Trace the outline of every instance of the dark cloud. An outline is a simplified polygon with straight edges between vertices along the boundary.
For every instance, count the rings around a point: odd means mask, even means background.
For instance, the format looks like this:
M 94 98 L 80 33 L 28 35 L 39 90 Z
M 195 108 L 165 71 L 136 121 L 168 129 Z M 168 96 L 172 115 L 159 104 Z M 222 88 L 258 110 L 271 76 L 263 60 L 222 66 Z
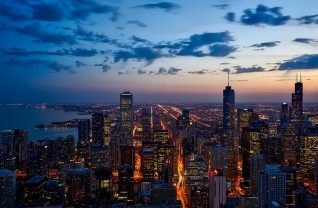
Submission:
M 204 69 L 195 71 L 190 71 L 187 73 L 192 74 L 199 74 L 200 75 L 208 73 L 208 70 Z
M 77 68 L 79 68 L 83 66 L 87 66 L 86 65 L 84 62 L 80 61 L 75 61 L 75 64 Z
M 109 38 L 109 37 L 103 34 L 96 33 L 92 31 L 89 31 L 80 26 L 78 26 L 77 29 L 74 30 L 75 37 L 79 39 L 80 40 L 92 42 L 97 43 L 105 43 L 110 44 L 116 46 L 120 48 L 130 49 L 132 47 L 128 45 L 121 43 L 116 39 Z
M 158 75 L 177 75 L 178 73 L 179 72 L 183 70 L 178 68 L 172 67 L 170 67 L 167 69 L 163 67 L 162 67 L 160 68 L 159 68 L 157 73 L 155 74 Z
M 280 45 L 280 41 L 272 41 L 268 42 L 265 42 L 257 44 L 252 45 L 249 47 L 261 48 L 270 47 L 274 47 L 278 45 L 279 43 Z
M 147 73 L 147 71 L 142 69 L 138 69 L 137 72 L 138 75 L 142 75 Z
M 112 67 L 106 64 L 96 64 L 93 66 L 97 66 L 101 67 L 103 72 L 106 72 L 110 70 L 111 68 Z
M 72 67 L 67 65 L 61 64 L 55 61 L 49 61 L 38 59 L 19 59 L 13 58 L 4 63 L 1 64 L 4 65 L 5 65 L 10 68 L 21 69 L 37 69 L 41 67 L 51 70 L 55 72 L 69 71 L 73 68 Z
M 217 5 L 213 5 L 213 7 L 223 10 L 228 8 L 230 5 L 228 4 L 215 4 Z
M 122 72 L 118 72 L 118 75 L 124 75 L 126 73 Z
M 117 21 L 119 13 L 117 7 L 115 7 L 99 3 L 99 2 L 93 0 L 85 1 L 81 1 L 83 0 L 79 1 L 73 1 L 73 6 L 74 10 L 71 13 L 71 18 L 74 19 L 84 20 L 92 14 L 111 14 L 110 20 L 113 21 Z
M 273 7 L 271 8 L 261 4 L 260 3 L 255 10 L 249 9 L 244 10 L 244 12 L 240 19 L 240 23 L 247 25 L 269 25 L 274 26 L 283 25 L 287 23 L 291 18 L 290 16 L 286 16 L 281 13 L 281 7 Z
M 55 32 L 53 33 L 48 31 L 42 27 L 38 24 L 33 24 L 22 27 L 12 27 L 11 29 L 17 33 L 34 38 L 35 41 L 40 42 L 46 43 L 61 44 L 67 44 L 72 45 L 76 43 L 77 43 L 75 37 L 72 35 Z
M 233 41 L 233 37 L 227 32 L 213 33 L 209 33 L 197 34 L 190 36 L 190 38 L 181 42 L 166 46 L 166 47 L 170 48 L 172 53 L 176 55 L 183 56 L 192 56 L 199 57 L 210 56 L 221 57 L 226 56 L 235 51 L 236 48 L 227 44 L 231 41 Z M 200 48 L 204 46 L 208 46 L 208 51 L 205 51 Z
M 114 62 L 116 63 L 121 61 L 125 62 L 129 60 L 130 59 L 134 59 L 138 61 L 145 61 L 149 64 L 153 62 L 156 59 L 162 57 L 162 53 L 161 55 L 158 51 L 156 51 L 149 47 L 137 47 L 130 51 L 118 51 L 114 53 Z
M 69 53 L 71 54 L 69 55 L 80 57 L 90 57 L 94 56 L 98 54 L 98 51 L 95 49 L 90 49 L 79 48 L 75 49 L 70 49 Z
M 180 8 L 181 7 L 177 4 L 172 3 L 168 2 L 160 2 L 158 3 L 146 4 L 134 6 L 136 7 L 135 8 L 153 9 L 161 9 L 166 11 L 167 12 Z
M 147 40 L 136 36 L 133 36 L 130 38 L 133 42 L 138 43 L 151 43 Z
M 140 27 L 147 27 L 147 25 L 140 21 L 136 20 L 131 20 L 126 22 L 128 23 L 126 24 L 131 24 L 136 25 Z
M 225 68 L 220 71 L 224 72 L 229 73 L 232 71 L 228 68 Z
M 309 38 L 297 38 L 292 41 L 302 43 L 307 43 L 308 44 L 314 42 L 318 42 L 313 39 Z
M 4 1 L 0 1 L 0 15 L 9 18 L 10 20 L 17 21 L 25 20 L 29 19 L 29 17 L 23 10 L 13 6 L 13 5 L 8 4 Z
M 236 66 L 233 68 L 237 71 L 233 72 L 236 74 L 249 73 L 260 72 L 264 72 L 265 70 L 265 68 L 258 66 L 246 67 Z
M 40 55 L 67 56 L 86 57 L 90 57 L 94 56 L 98 54 L 98 51 L 95 49 L 75 48 L 77 49 L 65 49 L 54 51 L 29 51 L 24 49 L 16 48 L 12 48 L 8 50 L 2 49 L 0 49 L 0 53 L 5 54 L 3 55 L 20 56 L 25 56 Z
M 225 15 L 225 19 L 230 22 L 234 22 L 236 17 L 234 12 L 229 12 Z
M 145 39 L 135 36 L 133 36 L 129 39 L 133 41 L 132 45 L 137 44 L 139 45 L 132 47 L 124 44 L 121 46 L 127 50 L 120 50 L 113 52 L 114 60 L 115 63 L 122 61 L 125 62 L 131 59 L 134 59 L 138 61 L 146 61 L 149 65 L 156 59 L 163 57 L 187 56 L 200 57 L 210 56 L 213 57 L 224 57 L 236 51 L 236 48 L 228 44 L 233 41 L 233 37 L 227 32 L 194 34 L 188 38 L 179 40 L 174 43 L 172 42 L 162 42 L 158 44 L 155 44 Z
M 38 20 L 49 21 L 59 21 L 63 19 L 64 18 L 64 14 L 63 12 L 64 10 L 61 5 L 56 2 L 54 3 L 48 3 L 42 2 L 42 3 L 31 5 L 32 11 L 32 19 Z
M 309 55 L 304 55 L 287 60 L 281 63 L 278 63 L 277 68 L 277 70 L 296 70 L 303 69 L 307 70 L 312 69 L 318 69 L 318 54 L 311 54 Z
M 299 24 L 318 24 L 318 14 L 314 15 L 312 15 L 304 16 L 296 19 L 301 23 Z

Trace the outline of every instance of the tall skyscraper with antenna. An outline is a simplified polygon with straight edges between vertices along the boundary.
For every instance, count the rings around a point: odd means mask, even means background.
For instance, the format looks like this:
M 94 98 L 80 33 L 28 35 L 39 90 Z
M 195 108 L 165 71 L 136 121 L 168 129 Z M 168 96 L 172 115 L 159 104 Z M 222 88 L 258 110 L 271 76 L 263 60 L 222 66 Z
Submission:
M 293 108 L 292 118 L 293 122 L 299 125 L 301 125 L 301 124 L 303 120 L 303 85 L 301 75 L 300 73 L 300 77 L 298 77 L 298 73 L 296 76 L 295 91 L 292 95 L 292 110 Z
M 227 178 L 228 180 L 233 182 L 235 181 L 237 177 L 238 147 L 238 139 L 235 130 L 235 93 L 234 89 L 232 89 L 230 85 L 229 72 L 228 73 L 228 81 L 227 85 L 223 91 L 223 119 L 224 141 L 225 145 L 226 143 L 227 149 L 227 159 L 228 157 L 227 164 L 228 169 L 227 174 Z
M 234 130 L 235 120 L 235 93 L 234 89 L 232 89 L 230 85 L 229 72 L 228 73 L 228 84 L 223 91 L 223 127 L 225 131 Z

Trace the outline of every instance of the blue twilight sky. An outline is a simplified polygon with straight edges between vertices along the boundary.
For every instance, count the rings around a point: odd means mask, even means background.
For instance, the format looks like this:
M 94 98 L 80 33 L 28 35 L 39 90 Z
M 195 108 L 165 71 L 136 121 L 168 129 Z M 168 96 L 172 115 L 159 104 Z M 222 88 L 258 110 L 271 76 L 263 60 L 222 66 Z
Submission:
M 252 0 L 183 0 L 167 1 L 145 0 L 58 0 L 54 1 L 26 0 L 0 0 L 0 103 L 21 102 L 118 102 L 119 93 L 127 89 L 134 92 L 136 102 L 220 102 L 222 98 L 222 90 L 227 82 L 227 70 L 231 73 L 231 85 L 235 88 L 238 102 L 289 102 L 296 74 L 302 72 L 306 102 L 318 102 L 318 88 L 317 84 L 318 70 L 318 4 L 316 0 L 270 0 L 266 1 Z

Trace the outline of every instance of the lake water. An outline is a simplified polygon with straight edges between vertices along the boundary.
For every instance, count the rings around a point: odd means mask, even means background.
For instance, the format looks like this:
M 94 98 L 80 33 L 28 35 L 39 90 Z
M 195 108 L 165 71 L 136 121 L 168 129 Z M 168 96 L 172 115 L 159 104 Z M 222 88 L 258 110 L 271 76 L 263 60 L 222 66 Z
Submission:
M 66 112 L 58 110 L 48 109 L 38 109 L 34 107 L 19 106 L 5 105 L 0 105 L 0 131 L 4 130 L 17 128 L 27 130 L 29 134 L 29 140 L 36 140 L 45 138 L 49 138 L 54 139 L 58 137 L 64 137 L 68 135 L 73 135 L 77 139 L 77 128 L 43 129 L 36 129 L 35 126 L 41 124 L 49 124 L 56 121 L 65 121 L 75 119 L 90 118 L 90 115 L 82 115 L 75 112 Z

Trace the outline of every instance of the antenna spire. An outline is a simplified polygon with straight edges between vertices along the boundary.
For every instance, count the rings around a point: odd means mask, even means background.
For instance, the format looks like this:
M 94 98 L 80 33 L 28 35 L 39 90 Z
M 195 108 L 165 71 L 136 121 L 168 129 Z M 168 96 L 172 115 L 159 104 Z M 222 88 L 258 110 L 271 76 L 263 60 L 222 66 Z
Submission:
M 300 82 L 302 82 L 302 78 L 301 73 L 300 71 Z
M 298 73 L 296 73 L 296 82 L 298 82 Z
M 228 70 L 227 74 L 228 72 L 228 86 L 230 86 L 230 82 L 229 75 L 230 72 Z

